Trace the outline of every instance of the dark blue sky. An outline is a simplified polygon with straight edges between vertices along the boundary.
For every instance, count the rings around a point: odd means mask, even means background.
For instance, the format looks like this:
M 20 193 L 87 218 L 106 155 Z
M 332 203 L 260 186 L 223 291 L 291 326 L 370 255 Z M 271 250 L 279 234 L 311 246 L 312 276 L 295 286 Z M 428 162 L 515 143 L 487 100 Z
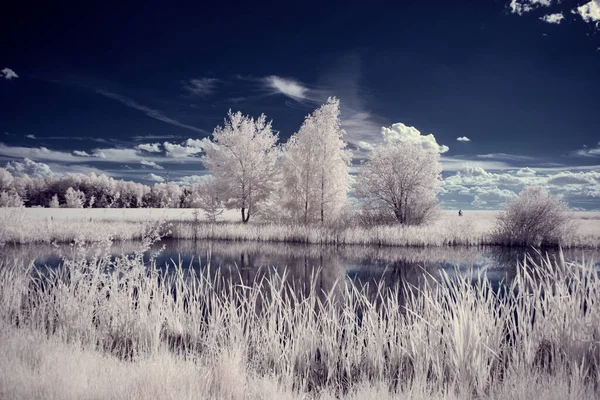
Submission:
M 450 149 L 442 154 L 446 178 L 467 164 L 473 167 L 463 171 L 460 184 L 441 196 L 442 202 L 490 208 L 502 202 L 502 197 L 485 199 L 494 189 L 516 192 L 528 180 L 507 187 L 500 175 L 515 175 L 519 169 L 530 167 L 547 180 L 531 182 L 547 184 L 557 174 L 569 174 L 594 186 L 591 194 L 581 197 L 582 187 L 558 195 L 583 208 L 600 208 L 600 144 L 600 13 L 600 4 L 591 1 L 513 0 L 468 1 L 405 1 L 354 5 L 310 2 L 268 4 L 223 2 L 179 4 L 156 1 L 66 5 L 44 4 L 3 11 L 0 69 L 8 68 L 19 76 L 0 81 L 0 163 L 13 162 L 12 168 L 36 175 L 36 164 L 14 168 L 25 158 L 49 165 L 54 172 L 104 171 L 118 178 L 159 181 L 168 170 L 173 178 L 203 173 L 197 156 L 178 157 L 163 146 L 164 141 L 186 147 L 184 140 L 204 138 L 223 120 L 229 108 L 257 116 L 264 111 L 284 141 L 300 126 L 304 117 L 332 94 L 340 98 L 348 140 L 353 147 L 381 142 L 381 127 L 399 123 L 414 127 Z M 469 186 L 465 176 L 485 176 L 471 168 L 485 168 L 487 182 Z M 134 147 L 144 143 L 160 143 L 160 152 L 149 153 Z M 563 13 L 559 24 L 542 21 L 543 17 Z M 475 186 L 489 186 L 487 193 L 474 193 Z M 366 156 L 367 150 L 358 150 L 357 159 Z M 456 141 L 457 137 L 468 137 L 470 141 Z

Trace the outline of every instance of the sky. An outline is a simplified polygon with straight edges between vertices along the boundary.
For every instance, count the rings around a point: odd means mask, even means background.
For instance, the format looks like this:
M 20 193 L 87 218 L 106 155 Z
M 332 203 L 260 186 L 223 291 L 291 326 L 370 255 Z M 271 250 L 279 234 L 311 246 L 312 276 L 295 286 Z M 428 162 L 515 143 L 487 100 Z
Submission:
M 439 198 L 443 209 L 497 209 L 526 185 L 542 185 L 577 209 L 600 210 L 600 0 L 524 0 L 416 1 L 385 3 L 283 2 L 264 4 L 256 2 L 194 2 L 173 4 L 157 1 L 85 4 L 22 6 L 15 4 L 3 9 L 0 49 L 0 163 L 14 174 L 35 177 L 69 173 L 105 173 L 115 178 L 148 183 L 171 181 L 186 184 L 201 181 L 205 175 L 198 140 L 210 136 L 214 128 L 222 123 L 229 109 L 256 117 L 266 113 L 283 144 L 300 126 L 305 116 L 333 95 L 340 99 L 345 139 L 354 153 L 352 174 L 388 133 L 439 150 L 444 172 Z

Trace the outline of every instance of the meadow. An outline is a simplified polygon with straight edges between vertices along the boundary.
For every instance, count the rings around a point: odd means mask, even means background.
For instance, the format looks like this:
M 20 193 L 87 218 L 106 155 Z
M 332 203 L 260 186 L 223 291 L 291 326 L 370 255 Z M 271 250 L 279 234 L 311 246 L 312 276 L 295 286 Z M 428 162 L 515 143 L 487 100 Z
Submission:
M 184 398 L 254 399 L 271 398 L 305 399 L 366 398 L 447 399 L 591 399 L 600 397 L 600 279 L 592 263 L 570 263 L 561 258 L 529 258 L 517 268 L 516 276 L 501 293 L 495 293 L 485 275 L 474 281 L 462 275 L 432 275 L 424 272 L 418 281 L 365 285 L 341 278 L 328 292 L 319 292 L 316 274 L 308 292 L 296 290 L 283 273 L 265 271 L 248 284 L 208 266 L 197 273 L 175 263 L 168 271 L 143 261 L 141 247 L 135 256 L 110 257 L 98 243 L 95 257 L 66 260 L 60 268 L 45 270 L 17 262 L 0 267 L 0 398 L 57 399 Z
M 431 223 L 421 226 L 386 226 L 364 227 L 354 224 L 342 223 L 332 226 L 308 226 L 285 224 L 252 222 L 245 224 L 238 223 L 239 215 L 229 210 L 218 223 L 212 224 L 205 220 L 202 213 L 192 209 L 82 209 L 2 208 L 0 212 L 0 242 L 21 244 L 28 243 L 70 243 L 75 241 L 92 242 L 102 241 L 109 237 L 116 241 L 136 240 L 159 230 L 161 235 L 177 239 L 255 241 L 345 245 L 410 246 L 487 245 L 498 245 L 491 234 L 498 211 L 465 211 L 464 217 L 458 217 L 456 211 L 450 210 L 442 211 L 440 217 Z M 600 244 L 600 212 L 572 212 L 575 231 L 556 244 L 565 247 L 590 247 L 597 248 Z

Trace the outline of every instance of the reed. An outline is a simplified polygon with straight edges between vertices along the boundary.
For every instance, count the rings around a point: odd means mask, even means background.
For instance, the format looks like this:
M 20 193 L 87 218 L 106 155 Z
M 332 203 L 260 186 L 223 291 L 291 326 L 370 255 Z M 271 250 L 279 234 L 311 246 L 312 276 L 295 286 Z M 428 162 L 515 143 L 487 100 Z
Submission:
M 7 371 L 0 380 L 0 398 L 91 397 L 97 388 L 107 386 L 100 398 L 193 398 L 201 393 L 208 398 L 364 398 L 369 397 L 523 399 L 542 393 L 553 399 L 596 398 L 600 393 L 600 331 L 600 281 L 593 263 L 569 263 L 563 259 L 529 258 L 519 265 L 515 279 L 498 294 L 484 275 L 473 281 L 467 276 L 423 273 L 422 279 L 386 286 L 383 281 L 371 286 L 342 279 L 325 293 L 319 290 L 317 271 L 305 287 L 299 288 L 283 274 L 266 270 L 247 283 L 239 273 L 226 274 L 208 265 L 198 272 L 176 263 L 167 270 L 144 264 L 141 250 L 136 256 L 112 258 L 99 248 L 96 257 L 68 260 L 58 269 L 40 269 L 17 263 L 0 267 L 1 368 Z M 67 368 L 50 368 L 60 361 Z M 106 385 L 113 378 L 122 386 Z

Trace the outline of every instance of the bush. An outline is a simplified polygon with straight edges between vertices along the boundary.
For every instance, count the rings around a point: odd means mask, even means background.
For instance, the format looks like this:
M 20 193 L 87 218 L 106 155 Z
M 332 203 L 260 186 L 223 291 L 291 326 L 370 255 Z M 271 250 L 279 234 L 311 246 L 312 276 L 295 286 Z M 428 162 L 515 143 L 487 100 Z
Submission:
M 496 220 L 495 233 L 495 238 L 499 243 L 513 245 L 539 246 L 546 245 L 561 245 L 571 236 L 573 229 L 572 219 L 567 205 L 555 197 L 550 195 L 546 190 L 540 187 L 526 187 L 519 195 L 508 202 L 504 211 L 500 213 Z

